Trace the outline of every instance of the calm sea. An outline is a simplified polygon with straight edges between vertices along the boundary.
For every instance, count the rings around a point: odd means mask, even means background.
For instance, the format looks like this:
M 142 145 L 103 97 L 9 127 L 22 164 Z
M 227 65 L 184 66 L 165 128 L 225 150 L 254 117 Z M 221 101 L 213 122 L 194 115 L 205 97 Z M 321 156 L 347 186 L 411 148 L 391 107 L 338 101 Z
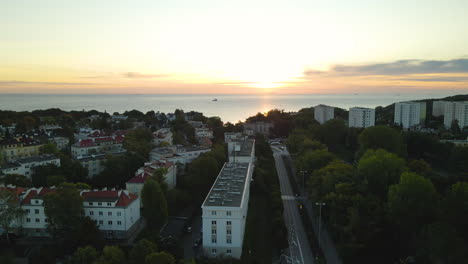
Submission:
M 236 122 L 242 120 L 259 112 L 265 112 L 271 109 L 282 109 L 286 111 L 296 111 L 302 108 L 314 106 L 318 104 L 325 104 L 347 109 L 354 106 L 371 107 L 384 106 L 401 101 L 443 97 L 453 95 L 452 93 L 432 93 L 422 92 L 420 93 L 390 94 L 297 94 L 293 95 L 275 94 L 250 95 L 202 94 L 169 94 L 159 95 L 155 94 L 145 95 L 117 94 L 119 95 L 91 94 L 0 94 L 0 110 L 28 111 L 40 109 L 57 108 L 64 110 L 91 110 L 106 111 L 110 113 L 135 109 L 144 112 L 152 110 L 168 113 L 178 109 L 189 111 L 193 110 L 204 113 L 205 116 L 219 116 L 224 121 Z M 213 101 L 214 97 L 218 101 Z

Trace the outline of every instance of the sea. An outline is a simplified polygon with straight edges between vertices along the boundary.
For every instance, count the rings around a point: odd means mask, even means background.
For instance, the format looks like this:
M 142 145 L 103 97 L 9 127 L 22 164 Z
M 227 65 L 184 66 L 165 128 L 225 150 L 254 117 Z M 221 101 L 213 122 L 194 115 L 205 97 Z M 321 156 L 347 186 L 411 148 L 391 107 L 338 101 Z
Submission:
M 286 111 L 297 111 L 301 109 L 322 104 L 348 109 L 355 106 L 368 107 L 386 106 L 395 102 L 424 99 L 441 98 L 456 94 L 449 92 L 434 92 L 430 93 L 426 92 L 410 93 L 342 94 L 0 94 L 0 110 L 29 111 L 42 109 L 57 108 L 68 111 L 73 110 L 91 110 L 106 111 L 111 114 L 115 112 L 122 113 L 127 110 L 135 109 L 145 113 L 151 110 L 167 113 L 172 112 L 178 109 L 201 112 L 207 117 L 218 116 L 225 122 L 232 122 L 243 121 L 248 117 L 254 115 L 259 112 L 264 113 L 272 109 L 278 109 Z

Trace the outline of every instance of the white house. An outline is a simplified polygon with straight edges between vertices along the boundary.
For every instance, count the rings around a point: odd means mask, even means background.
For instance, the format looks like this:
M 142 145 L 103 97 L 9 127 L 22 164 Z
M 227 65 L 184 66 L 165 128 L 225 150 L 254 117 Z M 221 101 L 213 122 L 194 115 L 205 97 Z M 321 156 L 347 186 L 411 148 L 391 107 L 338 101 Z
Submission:
M 36 156 L 18 159 L 15 163 L 11 163 L 5 166 L 1 171 L 5 174 L 16 174 L 23 175 L 31 179 L 31 177 L 34 173 L 34 167 L 41 166 L 51 164 L 60 167 L 60 158 L 54 155 L 49 154 L 47 155 Z
M 250 192 L 250 185 L 254 167 L 253 163 L 225 163 L 202 206 L 202 218 L 203 250 L 205 255 L 209 257 L 214 257 L 222 255 L 240 258 L 242 254 L 242 249 Z
M 54 189 L 42 187 L 38 188 L 32 188 L 27 190 L 24 195 L 21 199 L 21 206 L 25 213 L 22 218 L 22 230 L 24 235 L 29 236 L 41 236 L 39 237 L 49 236 L 49 233 L 47 231 L 48 219 L 45 213 L 44 205 L 43 203 L 44 195 L 50 192 L 54 192 Z
M 353 127 L 364 128 L 375 126 L 375 109 L 359 107 L 351 107 L 349 111 L 349 118 L 348 123 L 349 127 Z
M 314 107 L 314 119 L 321 124 L 323 124 L 330 120 L 334 118 L 334 110 L 335 108 L 333 107 L 320 104 Z
M 425 120 L 426 116 L 426 102 L 400 102 L 395 104 L 394 119 L 394 123 L 401 126 L 406 129 L 424 125 Z

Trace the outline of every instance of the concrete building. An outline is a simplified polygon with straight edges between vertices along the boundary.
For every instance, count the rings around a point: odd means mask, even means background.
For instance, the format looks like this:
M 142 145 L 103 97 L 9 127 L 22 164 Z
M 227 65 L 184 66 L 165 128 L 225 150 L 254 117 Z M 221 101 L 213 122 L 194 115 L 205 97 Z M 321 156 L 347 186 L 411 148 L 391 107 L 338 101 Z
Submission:
M 238 162 L 245 163 L 254 162 L 255 160 L 255 140 L 251 139 L 240 139 L 238 140 L 232 140 L 228 142 L 228 150 L 229 162 Z
M 227 144 L 229 141 L 236 140 L 244 140 L 248 138 L 248 136 L 238 132 L 225 132 L 224 135 L 224 140 Z
M 447 101 L 433 101 L 432 106 L 432 115 L 436 117 L 441 116 L 443 116 L 445 112 L 445 103 L 446 105 Z
M 204 254 L 209 257 L 215 257 L 224 255 L 239 259 L 242 254 L 242 250 L 245 227 L 248 209 L 250 190 L 250 185 L 254 168 L 253 163 L 225 163 L 202 206 L 202 231 L 203 237 L 202 241 Z
M 451 143 L 455 145 L 455 146 L 464 147 L 468 147 L 468 138 L 465 140 L 440 140 L 440 142 L 445 143 Z
M 60 167 L 60 158 L 54 155 L 40 155 L 42 156 L 29 157 L 25 158 L 17 159 L 15 163 L 11 163 L 6 165 L 1 171 L 5 174 L 16 174 L 23 175 L 30 179 L 34 172 L 34 167 L 46 165 L 51 164 Z
M 24 136 L 19 138 L 5 138 L 0 141 L 0 151 L 5 162 L 13 162 L 21 158 L 37 156 L 40 154 L 40 147 L 44 146 L 39 142 L 31 137 Z
M 161 128 L 153 133 L 153 138 L 152 143 L 156 145 L 160 145 L 161 143 L 165 142 L 170 145 L 174 144 L 173 143 L 173 134 L 170 129 L 171 128 Z
M 394 119 L 394 123 L 401 126 L 406 129 L 423 126 L 425 122 L 426 116 L 426 102 L 409 102 L 403 102 L 395 103 Z
M 51 142 L 53 142 L 59 150 L 66 150 L 68 147 L 70 143 L 70 140 L 68 138 L 64 137 L 53 137 L 52 139 L 51 137 Z
M 349 121 L 348 123 L 349 127 L 353 127 L 364 128 L 375 126 L 375 109 L 359 107 L 351 107 L 349 111 Z
M 258 133 L 262 134 L 267 137 L 270 135 L 270 131 L 273 127 L 273 125 L 271 122 L 261 121 L 249 121 L 251 122 L 246 122 L 244 125 L 244 133 L 250 136 L 253 136 Z
M 334 107 L 323 105 L 322 106 L 321 104 L 314 107 L 314 116 L 315 120 L 321 124 L 323 124 L 328 121 L 332 119 L 334 119 Z
M 77 156 L 75 160 L 77 160 L 83 167 L 88 169 L 88 178 L 92 178 L 96 176 L 104 170 L 105 166 L 104 167 L 104 162 L 107 160 L 108 156 L 115 156 L 122 155 L 126 153 L 126 150 L 122 149 L 122 150 L 110 153 L 103 153 L 87 155 L 83 155 Z
M 167 172 L 164 176 L 165 182 L 168 186 L 169 190 L 175 187 L 177 182 L 177 169 L 174 163 L 166 160 L 160 160 L 156 161 L 145 163 L 144 167 L 139 168 L 135 174 L 135 176 L 129 180 L 126 184 L 126 189 L 140 197 L 143 186 L 147 179 L 151 177 L 156 170 L 160 168 L 166 168 Z
M 468 101 L 463 101 L 465 102 L 446 102 L 445 104 L 444 115 L 444 123 L 445 127 L 450 128 L 454 120 L 457 120 L 458 122 L 459 127 L 462 129 L 467 126 L 468 126 Z
M 107 153 L 112 153 L 119 152 L 123 150 L 123 145 L 124 137 L 119 135 L 117 136 L 113 136 L 82 139 L 81 139 L 76 143 L 71 146 L 71 150 L 72 158 L 76 158 L 79 156 L 85 156 L 94 154 Z
M 149 155 L 151 160 L 149 161 L 162 159 L 166 159 L 175 163 L 180 163 L 184 165 L 191 162 L 202 154 L 211 151 L 211 148 L 203 146 L 198 146 L 186 147 L 179 145 L 175 146 L 161 147 L 154 148 Z

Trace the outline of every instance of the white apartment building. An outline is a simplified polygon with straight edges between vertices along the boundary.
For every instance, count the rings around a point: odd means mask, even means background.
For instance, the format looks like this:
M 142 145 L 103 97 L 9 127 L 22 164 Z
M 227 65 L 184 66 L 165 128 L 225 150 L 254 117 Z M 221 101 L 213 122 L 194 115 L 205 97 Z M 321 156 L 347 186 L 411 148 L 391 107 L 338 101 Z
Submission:
M 126 239 L 139 228 L 140 222 L 140 199 L 137 195 L 130 193 L 126 190 L 84 190 L 80 191 L 83 201 L 84 215 L 96 221 L 103 236 L 107 239 L 117 240 L 122 239 Z M 43 203 L 44 195 L 51 192 L 55 192 L 56 188 L 47 188 L 42 187 L 29 189 L 20 195 L 21 207 L 26 211 L 21 220 L 22 231 L 25 235 L 30 236 L 49 237 L 47 230 L 48 221 Z
M 76 143 L 71 146 L 71 150 L 72 158 L 76 159 L 79 156 L 85 156 L 93 154 L 119 152 L 123 150 L 123 145 L 124 137 L 119 135 L 111 138 L 111 136 L 107 137 L 81 139 Z
M 5 174 L 16 174 L 23 175 L 30 179 L 34 172 L 34 167 L 46 165 L 51 164 L 60 167 L 60 158 L 54 155 L 42 155 L 40 156 L 36 156 L 18 159 L 13 163 L 8 164 L 1 170 Z
M 394 119 L 394 124 L 401 125 L 405 129 L 413 128 L 413 127 L 425 125 L 424 124 L 426 116 L 426 102 L 400 102 L 395 104 Z
M 202 206 L 202 242 L 204 254 L 209 257 L 223 256 L 230 256 L 238 259 L 241 257 L 246 220 L 247 216 L 250 191 L 250 185 L 254 168 L 253 163 L 225 163 Z
M 153 133 L 153 138 L 152 143 L 156 145 L 158 145 L 164 142 L 169 143 L 167 144 L 172 145 L 173 143 L 173 134 L 170 129 L 171 128 L 162 128 Z
M 255 140 L 251 139 L 241 139 L 239 140 L 232 140 L 228 142 L 228 150 L 229 162 L 236 162 L 245 163 L 254 162 L 255 160 Z
M 444 112 L 444 123 L 445 127 L 450 128 L 454 120 L 458 120 L 458 124 L 461 129 L 465 128 L 464 127 L 468 126 L 468 101 L 463 101 L 465 102 L 446 102 Z
M 164 159 L 166 159 L 175 163 L 180 163 L 184 165 L 191 162 L 202 154 L 211 151 L 211 148 L 204 146 L 200 146 L 186 147 L 179 145 L 175 146 L 161 147 L 154 148 L 149 154 L 150 158 L 150 161 Z
M 169 190 L 175 187 L 177 182 L 177 169 L 174 163 L 170 161 L 164 160 L 158 160 L 150 162 L 144 164 L 144 167 L 139 168 L 135 174 L 135 176 L 129 180 L 126 184 L 126 189 L 131 193 L 135 194 L 140 197 L 144 184 L 148 178 L 152 176 L 155 171 L 160 168 L 166 168 L 167 172 L 164 176 L 165 182 L 168 186 Z
M 321 124 L 323 124 L 332 119 L 334 119 L 334 107 L 323 105 L 322 106 L 321 104 L 314 107 L 314 116 L 315 120 Z
M 70 142 L 68 138 L 64 137 L 55 137 L 51 138 L 51 140 L 56 146 L 59 150 L 65 150 L 67 149 Z
M 441 116 L 443 116 L 445 112 L 445 104 L 450 102 L 444 101 L 433 101 L 432 106 L 432 115 L 436 117 Z
M 359 107 L 353 107 L 349 109 L 349 118 L 348 123 L 349 127 L 353 127 L 364 128 L 375 126 L 375 109 Z

